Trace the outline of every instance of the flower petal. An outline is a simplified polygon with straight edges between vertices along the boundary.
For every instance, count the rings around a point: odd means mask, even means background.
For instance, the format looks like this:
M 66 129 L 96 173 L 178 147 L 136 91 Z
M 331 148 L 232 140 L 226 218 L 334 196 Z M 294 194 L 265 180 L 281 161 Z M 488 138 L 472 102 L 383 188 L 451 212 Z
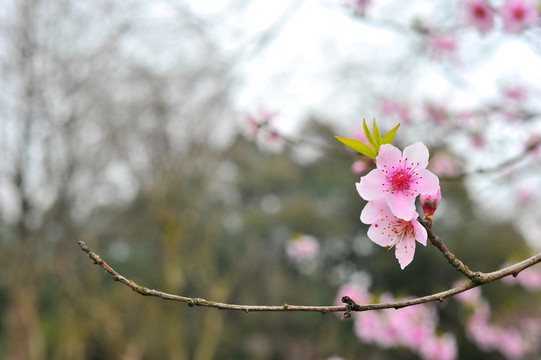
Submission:
M 392 145 L 388 144 L 385 144 L 380 147 L 378 155 L 376 159 L 377 168 L 379 169 L 386 168 L 390 169 L 398 164 L 402 157 L 400 150 Z
M 426 229 L 416 220 L 417 216 L 417 212 L 415 217 L 411 222 L 413 228 L 415 239 L 420 243 L 425 246 L 426 246 L 427 240 L 427 233 Z
M 385 174 L 381 170 L 375 169 L 369 173 L 361 178 L 360 182 L 356 183 L 356 187 L 359 194 L 362 198 L 368 201 L 381 199 L 384 196 L 383 185 L 386 181 Z
M 369 239 L 375 243 L 383 247 L 391 248 L 395 245 L 396 241 L 396 233 L 390 230 L 389 223 L 384 222 L 379 220 L 373 224 L 369 229 L 367 233 Z
M 415 250 L 415 239 L 410 235 L 403 238 L 400 242 L 396 244 L 395 256 L 398 260 L 402 270 L 413 260 Z
M 403 154 L 404 158 L 407 159 L 408 163 L 415 165 L 420 169 L 426 168 L 428 164 L 429 154 L 427 147 L 421 142 L 417 142 L 409 146 L 404 149 Z
M 437 191 L 439 184 L 439 178 L 434 174 L 428 170 L 424 169 L 417 170 L 417 176 L 415 177 L 415 181 L 412 181 L 411 190 L 415 195 L 420 194 L 429 194 L 434 193 Z
M 415 210 L 415 197 L 410 194 L 398 192 L 394 194 L 389 194 L 386 198 L 388 204 L 393 214 L 397 217 L 404 220 L 408 221 L 412 219 L 416 213 Z
M 374 201 L 371 201 L 366 204 L 361 213 L 360 218 L 363 223 L 367 224 L 371 224 L 375 222 L 378 216 L 377 208 Z

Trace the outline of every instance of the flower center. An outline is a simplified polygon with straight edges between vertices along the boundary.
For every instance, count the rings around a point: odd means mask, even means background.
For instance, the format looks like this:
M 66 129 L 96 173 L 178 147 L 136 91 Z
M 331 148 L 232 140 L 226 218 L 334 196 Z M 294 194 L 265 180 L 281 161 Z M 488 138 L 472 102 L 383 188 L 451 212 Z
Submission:
M 391 192 L 398 191 L 410 190 L 410 184 L 412 175 L 413 174 L 405 169 L 402 169 L 398 171 L 391 177 Z
M 391 223 L 391 227 L 392 226 L 389 230 L 393 232 L 397 235 L 397 239 L 399 243 L 404 237 L 408 237 L 409 238 L 413 237 L 413 227 L 411 221 L 407 221 L 400 219 L 398 219 L 398 220 Z
M 474 7 L 474 11 L 473 12 L 475 17 L 479 19 L 484 19 L 487 14 L 486 9 L 482 6 L 478 5 Z
M 520 7 L 516 7 L 518 8 L 513 9 L 513 17 L 518 20 L 522 20 L 524 18 L 525 14 L 524 8 Z

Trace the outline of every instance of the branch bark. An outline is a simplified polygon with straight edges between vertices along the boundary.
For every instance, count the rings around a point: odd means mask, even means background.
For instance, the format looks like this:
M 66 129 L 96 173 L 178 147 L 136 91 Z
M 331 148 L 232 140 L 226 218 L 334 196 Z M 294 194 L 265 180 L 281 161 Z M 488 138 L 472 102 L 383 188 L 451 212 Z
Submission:
M 478 281 L 481 273 L 474 272 L 469 269 L 465 264 L 454 255 L 431 229 L 432 222 L 426 218 L 424 220 L 419 216 L 418 220 L 425 228 L 427 231 L 428 237 L 431 243 L 441 252 L 451 265 L 461 272 L 472 281 Z
M 517 276 L 523 270 L 541 262 L 541 253 L 535 255 L 520 262 L 500 270 L 488 273 L 475 273 L 474 279 L 464 284 L 448 290 L 417 298 L 376 304 L 357 304 L 346 295 L 342 300 L 347 304 L 343 306 L 320 306 L 290 305 L 286 303 L 282 305 L 247 305 L 223 303 L 203 299 L 171 294 L 141 286 L 120 274 L 106 263 L 83 242 L 78 241 L 80 248 L 98 265 L 109 273 L 115 281 L 119 281 L 138 293 L 145 296 L 152 296 L 164 299 L 183 302 L 191 306 L 211 307 L 221 310 L 234 310 L 248 312 L 297 311 L 326 313 L 333 312 L 345 312 L 344 318 L 349 317 L 350 312 L 357 312 L 393 308 L 397 309 L 414 305 L 436 301 L 442 301 L 447 298 L 475 287 L 489 283 L 509 275 Z

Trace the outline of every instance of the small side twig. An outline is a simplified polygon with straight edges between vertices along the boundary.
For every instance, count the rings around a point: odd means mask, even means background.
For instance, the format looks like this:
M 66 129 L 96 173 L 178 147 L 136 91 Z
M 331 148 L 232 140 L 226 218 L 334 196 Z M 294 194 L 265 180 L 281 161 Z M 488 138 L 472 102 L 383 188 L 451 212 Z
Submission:
M 541 262 L 541 253 L 500 270 L 489 273 L 475 273 L 475 279 L 462 285 L 441 292 L 418 298 L 375 304 L 357 304 L 348 296 L 343 297 L 342 300 L 347 305 L 343 306 L 315 306 L 293 305 L 286 304 L 270 306 L 262 305 L 247 305 L 231 304 L 212 301 L 200 298 L 194 298 L 170 294 L 160 291 L 146 288 L 137 284 L 121 275 L 101 259 L 99 255 L 91 251 L 84 242 L 79 241 L 80 248 L 98 265 L 109 273 L 114 279 L 126 285 L 141 295 L 158 297 L 167 300 L 179 301 L 186 303 L 190 306 L 210 307 L 222 310 L 235 310 L 247 312 L 292 311 L 318 312 L 323 314 L 331 312 L 344 312 L 344 318 L 350 317 L 352 312 L 357 312 L 393 308 L 397 309 L 414 305 L 436 301 L 442 301 L 447 298 L 470 289 L 496 280 L 509 275 L 515 276 L 523 270 L 540 262 Z

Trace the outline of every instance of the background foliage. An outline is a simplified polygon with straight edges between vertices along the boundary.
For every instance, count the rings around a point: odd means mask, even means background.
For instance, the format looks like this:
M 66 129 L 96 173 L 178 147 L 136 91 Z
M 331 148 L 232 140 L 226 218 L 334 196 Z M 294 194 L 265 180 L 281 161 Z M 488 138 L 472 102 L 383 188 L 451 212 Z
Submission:
M 417 356 L 404 349 L 383 349 L 360 342 L 353 332 L 351 323 L 331 314 L 275 313 L 246 314 L 195 308 L 137 295 L 115 282 L 88 261 L 77 247 L 77 240 L 84 240 L 121 273 L 150 288 L 218 301 L 253 304 L 332 304 L 339 286 L 353 278 L 368 282 L 372 292 L 419 296 L 450 287 L 460 276 L 433 247 L 419 248 L 407 271 L 400 270 L 391 254 L 372 244 L 366 237 L 367 227 L 358 220 L 363 204 L 353 185 L 359 178 L 349 170 L 354 156 L 332 137 L 342 130 L 327 116 L 307 117 L 300 132 L 305 142 L 291 142 L 282 153 L 265 152 L 243 136 L 233 124 L 240 116 L 231 99 L 240 81 L 234 69 L 242 61 L 230 58 L 187 5 L 169 3 L 175 22 L 163 25 L 144 16 L 149 8 L 139 0 L 94 2 L 25 0 L 6 2 L 2 15 L 2 90 L 0 120 L 0 162 L 1 178 L 0 259 L 4 268 L 0 276 L 0 358 L 13 359 L 323 359 L 336 354 L 348 359 L 413 359 Z M 462 178 L 442 181 L 443 203 L 436 213 L 434 229 L 451 249 L 472 268 L 489 271 L 500 267 L 506 260 L 528 256 L 532 251 L 508 220 L 492 220 L 476 207 Z M 539 295 L 498 283 L 483 287 L 496 323 L 513 324 L 525 315 L 539 316 Z M 438 329 L 458 335 L 460 359 L 499 359 L 503 355 L 483 352 L 464 335 L 465 309 L 452 299 L 437 305 L 441 321 Z M 300 232 L 319 238 L 321 249 L 316 259 L 309 263 L 296 262 L 286 256 L 287 241 Z M 394 143 L 401 144 L 400 129 Z

